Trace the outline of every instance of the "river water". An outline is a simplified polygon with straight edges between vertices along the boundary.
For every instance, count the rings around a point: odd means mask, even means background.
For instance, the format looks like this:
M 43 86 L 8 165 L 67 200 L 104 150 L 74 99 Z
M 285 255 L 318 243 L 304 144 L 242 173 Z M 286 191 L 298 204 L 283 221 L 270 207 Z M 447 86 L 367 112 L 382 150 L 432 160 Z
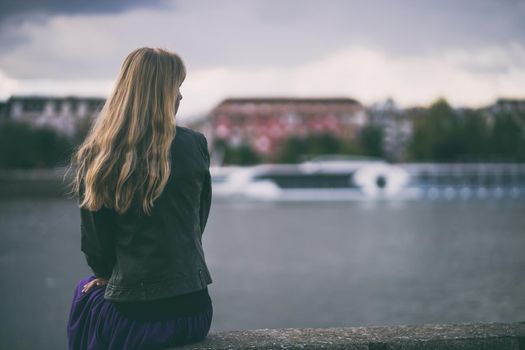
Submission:
M 214 306 L 214 318 L 211 331 L 288 327 L 324 327 L 465 322 L 509 322 L 525 320 L 525 201 L 521 199 L 494 200 L 422 200 L 402 202 L 235 202 L 214 199 L 203 241 L 207 261 L 214 281 L 209 287 Z M 79 211 L 74 200 L 55 198 L 14 198 L 0 200 L 0 270 L 2 282 L 0 349 L 66 349 L 66 322 L 75 284 L 90 273 L 80 249 Z

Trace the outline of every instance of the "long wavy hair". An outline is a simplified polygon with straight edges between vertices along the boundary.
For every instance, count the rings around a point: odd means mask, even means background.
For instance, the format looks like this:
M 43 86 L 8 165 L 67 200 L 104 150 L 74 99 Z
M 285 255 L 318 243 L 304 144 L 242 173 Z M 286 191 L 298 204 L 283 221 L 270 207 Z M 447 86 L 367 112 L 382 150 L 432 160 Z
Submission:
M 104 207 L 113 208 L 117 213 L 122 214 L 132 207 L 141 208 L 144 213 L 150 215 L 156 199 L 160 196 L 168 181 L 171 165 L 170 146 L 176 135 L 176 114 L 181 96 L 180 87 L 186 76 L 186 69 L 180 57 L 176 54 L 163 49 L 143 47 L 133 51 L 125 58 L 113 89 L 82 143 L 73 152 L 66 176 L 71 169 L 75 169 L 70 193 L 76 194 L 79 198 L 79 206 L 94 211 Z

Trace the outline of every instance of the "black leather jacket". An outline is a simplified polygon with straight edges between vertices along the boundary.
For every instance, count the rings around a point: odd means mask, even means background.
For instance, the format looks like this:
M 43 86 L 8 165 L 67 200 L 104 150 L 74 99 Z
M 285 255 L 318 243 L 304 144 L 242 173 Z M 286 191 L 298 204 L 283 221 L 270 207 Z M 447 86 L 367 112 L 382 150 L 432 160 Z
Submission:
M 201 239 L 206 225 L 211 204 L 212 193 L 208 144 L 205 136 L 201 133 L 185 127 L 177 126 L 176 135 L 171 147 L 172 167 L 170 179 L 164 191 L 155 202 L 151 216 L 135 214 L 129 211 L 121 215 L 106 207 L 94 212 L 81 208 L 81 251 L 85 253 L 86 260 L 95 276 L 109 279 L 104 295 L 105 299 L 117 301 L 131 301 L 150 300 L 170 297 L 203 289 L 212 282 L 211 276 L 206 264 Z

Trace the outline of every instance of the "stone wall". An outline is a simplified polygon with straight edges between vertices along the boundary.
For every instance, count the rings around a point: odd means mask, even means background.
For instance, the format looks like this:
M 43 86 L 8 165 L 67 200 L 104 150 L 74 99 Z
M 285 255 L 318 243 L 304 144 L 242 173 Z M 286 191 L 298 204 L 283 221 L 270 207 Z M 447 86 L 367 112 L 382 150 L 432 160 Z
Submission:
M 525 350 L 525 321 L 515 323 L 478 323 L 444 324 L 403 325 L 389 326 L 327 328 L 323 329 L 311 328 L 260 329 L 254 330 L 210 333 L 206 339 L 198 343 L 184 346 L 176 349 L 344 349 L 377 350 L 409 350 L 446 349 L 479 350 L 483 349 L 506 350 Z

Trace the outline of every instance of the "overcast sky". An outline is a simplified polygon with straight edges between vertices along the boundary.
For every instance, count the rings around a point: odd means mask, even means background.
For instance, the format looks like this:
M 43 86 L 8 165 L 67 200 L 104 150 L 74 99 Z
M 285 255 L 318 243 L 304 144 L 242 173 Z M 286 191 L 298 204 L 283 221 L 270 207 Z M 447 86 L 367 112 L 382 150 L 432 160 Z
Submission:
M 182 87 L 183 100 L 179 110 L 179 118 L 185 119 L 204 114 L 224 98 L 251 96 L 352 97 L 367 105 L 391 97 L 401 106 L 426 105 L 442 95 L 455 106 L 481 106 L 491 103 L 498 97 L 525 97 L 525 0 L 442 0 L 436 1 L 410 0 L 359 1 L 339 0 L 206 0 L 127 1 L 109 0 L 34 0 L 14 1 L 0 0 L 0 99 L 6 99 L 13 94 L 108 96 L 123 59 L 133 49 L 144 46 L 165 48 L 181 55 L 188 69 L 187 78 Z

